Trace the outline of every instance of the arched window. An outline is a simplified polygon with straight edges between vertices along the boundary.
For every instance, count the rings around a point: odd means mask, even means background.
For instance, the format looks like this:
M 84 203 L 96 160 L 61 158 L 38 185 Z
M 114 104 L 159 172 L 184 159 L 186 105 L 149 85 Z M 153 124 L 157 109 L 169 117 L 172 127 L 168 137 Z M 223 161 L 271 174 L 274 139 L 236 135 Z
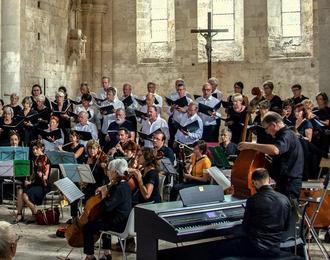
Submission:
M 313 40 L 312 28 L 313 22 L 313 0 L 268 0 L 267 4 L 268 22 L 268 39 L 269 53 L 270 57 L 298 57 L 311 56 Z
M 174 15 L 174 0 L 137 0 L 137 53 L 138 63 L 172 62 L 175 49 L 175 38 Z
M 243 44 L 244 38 L 244 25 L 243 4 L 243 0 L 198 0 L 198 28 L 203 29 L 207 28 L 207 13 L 212 12 L 212 25 L 213 29 L 228 29 L 228 32 L 219 33 L 213 37 L 212 46 L 213 44 L 213 50 L 212 59 L 215 61 L 221 60 L 222 61 L 236 61 L 243 60 L 244 56 L 244 48 Z M 202 36 L 198 36 L 198 41 L 199 61 L 203 62 L 207 60 L 205 48 L 205 40 Z

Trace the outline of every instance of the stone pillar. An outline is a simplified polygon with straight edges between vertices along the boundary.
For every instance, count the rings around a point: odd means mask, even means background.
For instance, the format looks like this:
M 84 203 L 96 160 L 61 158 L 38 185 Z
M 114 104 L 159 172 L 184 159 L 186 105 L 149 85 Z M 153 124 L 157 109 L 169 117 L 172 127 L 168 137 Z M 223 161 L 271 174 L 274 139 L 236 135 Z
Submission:
M 244 46 L 245 50 L 244 53 L 246 61 L 252 63 L 262 63 L 268 60 L 268 43 L 267 20 L 267 1 L 263 0 L 244 0 L 244 42 L 245 42 Z
M 5 103 L 9 101 L 9 95 L 14 92 L 20 94 L 20 68 L 21 64 L 20 60 L 20 19 L 21 15 L 20 10 L 21 1 L 19 0 L 11 1 L 13 0 L 2 0 L 1 3 L 1 67 L 1 96 L 5 98 Z
M 90 86 L 92 82 L 91 52 L 90 53 L 91 47 L 91 41 L 90 20 L 90 13 L 92 8 L 92 4 L 88 3 L 82 3 L 81 6 L 81 21 L 82 31 L 84 35 L 86 35 L 87 39 L 86 46 L 86 59 L 82 61 L 82 81 L 86 81 Z
M 318 7 L 317 11 L 318 15 L 318 24 L 319 30 L 318 34 L 319 54 L 319 90 L 325 92 L 329 95 L 330 93 L 329 83 L 330 81 L 330 27 L 330 0 L 318 0 Z
M 93 20 L 91 25 L 92 37 L 91 42 L 92 40 L 92 87 L 93 85 L 94 90 L 101 87 L 101 79 L 103 75 L 102 74 L 103 62 L 108 62 L 103 60 L 102 51 L 102 45 L 103 41 L 102 28 L 104 15 L 107 11 L 107 5 L 105 4 L 100 3 L 98 4 L 93 4 L 92 13 L 93 11 Z

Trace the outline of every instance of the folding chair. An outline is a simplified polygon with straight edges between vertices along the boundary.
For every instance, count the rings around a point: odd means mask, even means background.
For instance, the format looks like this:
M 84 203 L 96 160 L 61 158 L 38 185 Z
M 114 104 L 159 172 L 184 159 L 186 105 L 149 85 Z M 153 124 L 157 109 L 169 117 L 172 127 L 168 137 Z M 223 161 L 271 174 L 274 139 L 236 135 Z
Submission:
M 100 236 L 98 248 L 98 258 L 100 258 L 100 254 L 102 239 L 103 235 L 112 235 L 117 237 L 121 247 L 123 255 L 123 259 L 127 260 L 126 251 L 125 253 L 126 246 L 126 242 L 128 238 L 133 238 L 137 235 L 136 234 L 134 230 L 134 208 L 132 208 L 125 228 L 123 232 L 121 233 L 109 230 L 110 231 L 102 231 Z

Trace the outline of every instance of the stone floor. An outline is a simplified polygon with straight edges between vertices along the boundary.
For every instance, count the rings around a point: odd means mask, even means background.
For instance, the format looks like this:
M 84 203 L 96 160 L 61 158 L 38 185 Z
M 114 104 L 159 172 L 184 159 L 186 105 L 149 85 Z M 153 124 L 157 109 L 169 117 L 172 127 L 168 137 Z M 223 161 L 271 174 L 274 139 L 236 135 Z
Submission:
M 18 243 L 17 252 L 15 259 L 18 260 L 34 260 L 57 259 L 63 258 L 69 253 L 71 249 L 67 244 L 65 239 L 56 237 L 55 234 L 58 226 L 41 226 L 33 224 L 27 225 L 23 223 L 14 225 L 17 233 L 21 238 Z M 13 221 L 13 210 L 9 207 L 4 205 L 0 205 L 0 220 Z M 82 250 L 75 248 L 72 252 L 69 257 L 72 260 L 85 259 Z M 324 259 L 315 245 L 312 245 L 310 251 L 311 255 L 311 259 Z M 64 218 L 60 220 L 63 222 L 68 219 L 69 213 L 68 208 L 64 208 Z M 114 260 L 118 259 L 122 259 L 122 254 L 118 252 L 112 252 Z M 166 248 L 173 245 L 167 242 L 160 242 L 160 248 Z M 136 255 L 132 253 L 128 254 L 128 259 L 136 259 Z M 328 243 L 327 247 L 330 251 L 330 246 Z M 117 242 L 113 237 L 113 243 Z M 27 212 L 28 217 L 31 215 Z

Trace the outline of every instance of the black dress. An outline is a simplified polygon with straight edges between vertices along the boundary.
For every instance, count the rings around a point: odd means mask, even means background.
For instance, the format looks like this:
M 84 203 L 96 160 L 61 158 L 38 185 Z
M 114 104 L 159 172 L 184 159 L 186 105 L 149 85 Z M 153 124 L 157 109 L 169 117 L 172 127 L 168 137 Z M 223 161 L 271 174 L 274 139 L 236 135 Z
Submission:
M 28 195 L 30 201 L 37 205 L 43 204 L 42 203 L 42 202 L 46 194 L 50 191 L 50 187 L 47 185 L 46 187 L 44 184 L 42 178 L 40 178 L 37 172 L 38 172 L 38 168 L 41 167 L 37 164 L 38 158 L 34 160 L 33 167 L 33 174 L 32 178 L 35 178 L 32 181 L 31 185 L 25 188 L 24 192 Z M 50 161 L 46 155 L 42 155 L 45 159 L 45 163 L 46 165 L 50 165 Z
M 31 141 L 37 138 L 36 132 L 34 127 L 37 123 L 38 119 L 36 118 L 32 120 L 29 120 L 30 122 L 33 126 L 27 126 L 23 125 L 22 129 L 21 127 L 20 135 L 24 144 L 25 145 L 29 145 Z M 23 110 L 17 114 L 17 121 L 21 120 L 21 119 L 32 115 L 36 115 L 38 113 L 33 109 L 31 108 L 29 112 L 25 115 Z
M 76 153 L 80 148 L 84 148 L 84 146 L 83 145 L 79 143 L 76 147 L 72 148 L 72 147 L 68 145 L 69 146 L 65 146 L 63 150 L 67 151 L 68 152 Z M 82 154 L 77 158 L 76 159 L 78 164 L 82 164 L 86 162 L 86 156 L 85 149 Z
M 241 138 L 243 127 L 247 113 L 247 108 L 240 112 L 236 112 L 233 108 L 230 108 L 228 112 L 228 117 L 226 120 L 227 122 L 232 120 L 233 124 L 228 126 L 232 133 L 232 137 L 231 141 L 236 144 L 238 144 L 241 140 Z
M 14 130 L 17 131 L 17 130 L 20 131 L 20 127 L 18 128 L 16 128 L 12 127 L 17 125 L 15 124 L 19 123 L 15 120 L 11 120 L 13 121 L 9 124 L 7 124 L 5 123 L 3 118 L 0 118 L 0 127 L 3 131 L 0 134 L 0 146 L 10 146 L 10 141 L 9 139 L 10 131 Z
M 144 199 L 144 198 L 141 193 L 140 191 L 139 193 L 139 203 L 152 202 L 152 201 L 155 203 L 160 203 L 161 201 L 160 193 L 159 188 L 159 172 L 156 170 L 150 170 L 142 177 L 144 186 L 145 185 L 149 184 L 147 183 L 153 184 L 153 190 L 151 195 L 149 199 Z

